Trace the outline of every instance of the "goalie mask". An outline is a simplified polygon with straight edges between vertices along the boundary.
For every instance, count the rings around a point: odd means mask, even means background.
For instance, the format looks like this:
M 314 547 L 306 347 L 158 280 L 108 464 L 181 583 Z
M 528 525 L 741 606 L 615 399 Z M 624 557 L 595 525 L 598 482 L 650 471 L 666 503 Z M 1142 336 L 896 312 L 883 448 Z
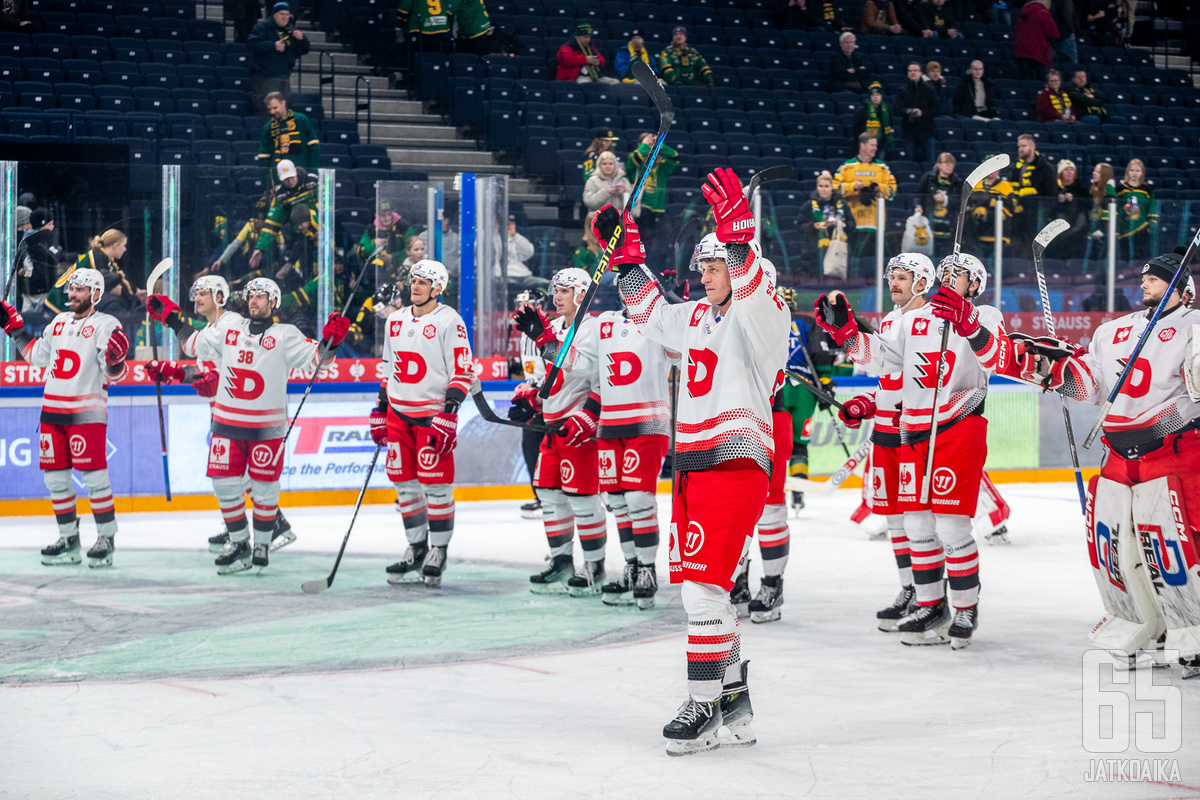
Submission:
M 198 293 L 204 291 L 209 291 L 217 308 L 224 308 L 229 297 L 229 286 L 224 278 L 216 275 L 209 275 L 197 279 L 192 285 L 189 292 L 189 300 L 194 302 Z
M 898 269 L 911 273 L 913 280 L 913 295 L 922 295 L 928 293 L 933 287 L 935 280 L 935 271 L 933 263 L 929 257 L 923 254 L 910 252 L 900 254 L 892 258 L 888 263 L 888 273 Z M 924 288 L 918 291 L 917 284 L 922 279 L 926 280 Z
M 942 260 L 938 269 L 939 275 L 945 275 L 947 268 L 951 268 L 951 284 L 961 272 L 966 272 L 970 277 L 969 284 L 978 281 L 978 288 L 968 296 L 973 298 L 982 294 L 986 287 L 987 279 L 987 273 L 985 267 L 977 257 L 963 253 L 956 255 L 951 254 Z

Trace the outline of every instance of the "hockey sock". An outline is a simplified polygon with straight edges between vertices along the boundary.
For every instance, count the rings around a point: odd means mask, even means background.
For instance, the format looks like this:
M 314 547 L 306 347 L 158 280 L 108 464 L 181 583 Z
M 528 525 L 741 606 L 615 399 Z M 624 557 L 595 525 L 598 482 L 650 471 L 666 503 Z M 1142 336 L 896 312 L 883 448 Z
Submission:
M 43 473 L 44 481 L 49 491 L 53 509 L 61 536 L 74 536 L 77 531 L 77 497 L 72 487 L 70 470 L 48 470 Z
M 214 494 L 218 501 L 226 528 L 229 533 L 231 541 L 238 542 L 249 540 L 249 530 L 245 512 L 245 500 L 242 477 L 222 477 L 212 479 Z
M 97 531 L 99 535 L 114 536 L 117 531 L 114 504 L 110 480 L 107 469 L 82 471 L 81 476 L 88 488 L 92 512 L 97 527 Z
M 951 605 L 954 609 L 968 608 L 977 605 L 979 590 L 979 569 L 978 549 L 972 533 L 972 521 L 970 517 L 959 515 L 938 514 L 934 516 L 938 537 L 944 545 L 947 575 L 949 583 L 949 597 Z
M 652 492 L 638 490 L 625 493 L 632 525 L 632 536 L 638 562 L 644 565 L 650 565 L 655 563 L 659 538 L 658 506 L 655 496 Z
M 447 547 L 454 533 L 455 511 L 455 503 L 452 486 L 448 484 L 425 486 L 425 493 L 428 505 L 428 520 L 429 542 L 431 546 Z
M 727 668 L 741 663 L 740 636 L 737 615 L 730 601 L 728 592 L 719 586 L 686 581 L 682 584 L 681 595 L 684 608 L 688 616 L 687 668 L 689 693 L 695 700 L 710 702 L 719 699 L 726 678 Z
M 605 496 L 614 518 L 618 532 L 620 547 L 625 560 L 630 561 L 636 558 L 633 527 L 626 495 L 622 492 L 608 492 Z
M 571 556 L 573 551 L 574 517 L 571 506 L 560 489 L 536 488 L 536 494 L 542 505 L 542 520 L 552 558 L 561 555 Z
M 786 505 L 766 505 L 758 523 L 758 533 L 760 550 L 763 561 L 763 576 L 775 576 L 782 575 L 787 564 L 789 551 L 790 531 L 787 520 L 788 510 Z
M 903 515 L 886 515 L 887 530 L 891 541 L 900 581 L 902 587 L 908 587 L 913 585 L 913 574 L 909 542 L 905 529 Z
M 426 541 L 429 527 L 425 492 L 416 480 L 393 483 L 397 493 L 406 536 L 410 544 L 420 543 Z
M 798 476 L 805 478 L 809 476 L 808 451 L 808 447 L 807 443 L 794 442 L 792 453 L 789 459 L 788 474 L 793 477 Z
M 566 495 L 567 500 L 573 512 L 584 559 L 589 562 L 604 560 L 607 534 L 605 508 L 599 495 Z
M 914 588 L 918 602 L 922 605 L 935 605 L 943 596 L 943 576 L 945 561 L 945 554 L 935 528 L 934 515 L 930 510 L 904 512 L 904 524 L 908 535 Z
M 279 481 L 266 482 L 251 479 L 251 489 L 253 498 L 254 538 L 254 544 L 270 544 L 275 527 L 276 516 L 278 508 L 279 488 Z

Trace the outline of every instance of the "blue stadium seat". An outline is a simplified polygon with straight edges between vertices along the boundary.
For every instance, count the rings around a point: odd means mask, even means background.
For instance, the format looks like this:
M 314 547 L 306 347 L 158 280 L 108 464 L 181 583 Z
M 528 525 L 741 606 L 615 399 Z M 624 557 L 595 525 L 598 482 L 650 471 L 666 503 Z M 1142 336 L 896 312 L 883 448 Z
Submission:
M 214 113 L 213 106 L 206 93 L 196 89 L 177 89 L 172 91 L 172 96 L 176 110 L 180 112 L 189 113 L 203 116 Z
M 200 140 L 192 143 L 191 150 L 196 163 L 200 165 L 223 167 L 228 167 L 233 165 L 235 158 L 229 142 L 220 140 Z
M 211 139 L 231 142 L 251 138 L 245 126 L 245 121 L 241 118 L 226 114 L 212 114 L 204 117 L 204 122 Z M 254 134 L 261 130 L 256 124 Z

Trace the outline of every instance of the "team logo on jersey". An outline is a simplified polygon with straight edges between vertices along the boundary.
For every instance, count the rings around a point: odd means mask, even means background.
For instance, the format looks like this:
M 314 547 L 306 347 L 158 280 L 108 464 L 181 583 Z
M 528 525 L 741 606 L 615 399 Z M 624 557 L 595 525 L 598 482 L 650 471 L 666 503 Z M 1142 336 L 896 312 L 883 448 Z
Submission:
M 575 475 L 575 469 L 571 461 L 565 459 L 560 462 L 560 477 L 561 483 L 565 486 L 573 483 L 573 479 Z
M 62 334 L 64 330 L 65 326 L 65 322 L 57 322 L 54 326 L 51 334 L 56 336 Z
M 708 305 L 704 304 L 698 304 L 694 310 L 689 323 L 689 327 L 697 327 L 702 319 L 708 311 Z
M 932 352 L 930 353 L 917 353 L 920 362 L 914 365 L 921 375 L 914 377 L 918 385 L 924 389 L 934 389 L 934 373 L 938 363 L 939 353 Z M 943 388 L 947 385 L 949 377 L 955 367 L 956 355 L 953 350 L 947 350 L 941 363 L 940 384 Z
M 612 334 L 613 324 L 612 322 L 603 322 L 600 327 L 600 335 L 602 339 L 606 339 L 611 338 Z
M 40 459 L 47 461 L 52 461 L 55 457 L 54 445 L 52 435 L 47 433 L 41 433 L 39 439 L 39 445 Z
M 458 371 L 461 372 L 472 370 L 472 360 L 468 348 L 454 348 L 454 362 Z
M 402 467 L 402 460 L 401 451 L 397 442 L 389 442 L 386 460 L 386 469 L 393 471 L 400 471 Z
M 394 320 L 389 323 L 389 336 L 398 336 L 401 331 L 403 323 L 399 320 Z
M 1172 327 L 1161 330 L 1158 334 L 1158 338 L 1164 343 L 1170 341 L 1175 336 L 1176 329 Z
M 417 353 L 399 351 L 394 353 L 395 358 L 394 371 L 394 376 L 399 383 L 406 384 L 414 384 L 423 380 L 427 372 L 427 367 L 423 358 Z
M 615 450 L 599 450 L 598 455 L 599 474 L 601 478 L 612 480 L 618 477 L 616 465 Z
M 884 471 L 883 467 L 872 467 L 872 495 L 873 499 L 885 501 L 888 499 L 887 495 Z
M 916 496 L 916 467 L 914 462 L 900 462 L 898 472 L 898 494 L 902 496 Z
M 711 391 L 715 375 L 718 358 L 714 352 L 706 348 L 702 350 L 690 349 L 688 355 L 688 386 L 689 394 L 694 398 L 703 397 Z
M 223 437 L 213 437 L 210 446 L 209 465 L 223 465 L 228 466 L 230 463 L 230 440 Z
M 251 452 L 251 461 L 253 465 L 260 468 L 269 467 L 274 459 L 274 454 L 269 446 L 264 444 L 254 446 Z
M 240 400 L 254 400 L 262 395 L 265 387 L 263 377 L 253 370 L 235 367 L 228 367 L 229 378 L 226 389 L 233 398 Z
M 880 329 L 880 333 L 888 332 L 892 326 L 894 320 L 885 320 L 881 325 Z
M 942 496 L 946 495 L 954 489 L 956 485 L 956 475 L 954 471 L 945 467 L 934 470 L 932 477 L 932 486 L 934 493 Z
M 428 471 L 432 470 L 437 466 L 439 458 L 436 452 L 429 445 L 420 449 L 417 454 L 418 468 L 421 470 Z
M 239 331 L 235 330 L 227 330 L 225 338 L 225 344 L 228 346 L 237 346 Z
M 52 374 L 56 379 L 65 380 L 72 378 L 78 374 L 81 364 L 79 355 L 74 352 L 67 350 L 58 350 L 56 354 L 56 359 L 52 369 Z
M 88 325 L 83 328 L 81 332 L 81 336 L 85 338 L 90 338 L 93 334 L 95 329 L 92 325 Z
M 1132 326 L 1125 326 L 1127 327 L 1118 328 L 1115 333 L 1113 341 L 1113 344 L 1121 343 L 1127 341 L 1130 337 L 1132 329 Z
M 632 353 L 619 352 L 608 354 L 608 381 L 613 386 L 626 386 L 635 382 L 642 375 L 642 366 L 637 356 Z
M 918 318 L 913 320 L 912 335 L 927 335 L 931 320 L 924 318 Z
M 86 448 L 86 440 L 81 434 L 73 434 L 69 440 L 69 447 L 73 456 L 77 457 L 82 456 Z
M 637 451 L 633 450 L 626 450 L 624 454 L 622 467 L 625 474 L 631 474 L 636 472 L 640 464 L 640 457 Z
M 276 342 L 274 338 L 270 336 L 267 336 L 262 339 L 261 343 L 264 350 L 272 350 L 276 344 Z
M 702 549 L 705 539 L 705 532 L 702 526 L 696 521 L 690 521 L 688 526 L 683 544 L 683 556 L 686 558 L 691 558 Z
M 436 325 L 431 324 L 427 324 L 423 330 L 423 334 L 426 339 L 431 340 L 435 338 L 437 333 Z

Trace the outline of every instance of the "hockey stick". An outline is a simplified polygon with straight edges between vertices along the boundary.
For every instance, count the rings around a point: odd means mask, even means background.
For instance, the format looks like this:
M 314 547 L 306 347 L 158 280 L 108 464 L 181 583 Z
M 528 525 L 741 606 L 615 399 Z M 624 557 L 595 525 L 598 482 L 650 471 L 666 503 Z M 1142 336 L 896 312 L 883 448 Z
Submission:
M 482 418 L 486 421 L 491 423 L 510 426 L 532 431 L 543 432 L 547 430 L 546 425 L 532 422 L 521 422 L 500 417 L 488 403 L 483 394 L 480 382 L 476 378 L 470 389 L 470 394 Z
M 688 265 L 680 266 L 680 261 L 679 257 L 683 241 L 687 236 L 691 235 L 693 228 L 699 227 L 700 219 L 698 216 L 690 216 L 683 224 L 674 241 L 673 250 L 674 265 L 678 276 L 681 269 L 685 270 L 688 269 Z
M 751 176 L 746 189 L 746 198 L 748 202 L 752 200 L 754 194 L 761 185 L 761 184 L 777 180 L 791 178 L 794 173 L 792 167 L 784 165 L 778 165 L 763 169 Z
M 816 384 L 799 372 L 785 368 L 784 372 L 789 377 L 799 382 L 802 386 L 813 394 L 817 399 L 841 410 L 845 409 L 844 405 L 835 399 L 833 395 L 828 392 L 822 387 Z
M 1163 296 L 1148 322 L 1111 391 L 1102 406 L 1099 415 L 1084 442 L 1085 449 L 1090 449 L 1091 445 L 1098 434 L 1117 396 L 1124 386 L 1136 363 L 1141 351 L 1159 319 L 1163 314 L 1172 293 L 1180 284 L 1182 276 L 1188 274 L 1188 267 L 1200 243 L 1200 230 L 1197 231 L 1180 262 L 1178 269 L 1164 292 Z
M 827 406 L 826 410 L 829 412 L 834 426 L 835 435 L 844 452 L 847 457 L 852 456 L 847 445 L 841 428 L 838 422 L 837 416 L 833 414 L 832 408 Z M 819 383 L 820 379 L 815 366 L 805 342 L 798 343 L 798 348 L 803 354 L 809 370 L 813 377 L 814 381 Z
M 1055 326 L 1050 305 L 1042 258 L 1045 248 L 1058 236 L 1071 226 L 1065 219 L 1054 219 L 1038 233 L 1033 242 L 1032 249 L 1037 280 L 1047 333 L 1051 336 L 1055 336 Z M 1086 495 L 1076 447 L 1071 419 L 1065 396 L 1059 393 L 1066 430 L 1067 440 L 1082 511 L 1086 516 Z
M 838 470 L 826 481 L 816 481 L 798 476 L 788 476 L 785 480 L 785 489 L 792 491 L 814 492 L 821 494 L 831 494 L 841 486 L 845 481 L 865 460 L 870 451 L 872 445 L 869 427 L 864 433 L 864 440 L 853 453 L 848 453 L 848 458 Z
M 17 248 L 16 254 L 12 265 L 12 269 L 7 279 L 2 299 L 7 302 L 17 274 L 19 270 L 19 266 L 22 256 L 28 252 L 28 236 L 20 242 Z
M 657 108 L 660 116 L 660 123 L 655 142 L 645 162 L 645 166 L 624 207 L 631 211 L 635 209 L 647 179 L 654 166 L 674 119 L 674 107 L 654 72 L 643 62 L 637 59 L 629 69 L 639 84 L 647 93 Z M 571 345 L 594 297 L 604 273 L 608 270 L 610 259 L 623 238 L 624 232 L 621 222 L 618 222 L 610 237 L 606 247 L 593 270 L 591 282 L 564 337 L 554 361 L 538 394 L 542 399 L 546 399 L 557 380 Z
M 943 322 L 942 337 L 936 367 L 929 444 L 920 496 L 920 501 L 923 505 L 929 502 L 931 476 L 938 429 L 938 401 L 942 379 L 942 371 L 949 339 L 950 325 Z M 953 254 L 956 260 L 961 251 L 961 243 L 967 206 L 974 187 L 989 175 L 1010 165 L 1010 157 L 1006 154 L 999 154 L 986 160 L 972 171 L 964 183 L 956 227 Z M 943 285 L 950 286 L 951 265 L 948 264 L 941 281 Z
M 172 502 L 167 445 L 161 387 L 161 377 L 156 374 L 155 381 L 155 386 L 160 437 L 166 501 Z M 155 266 L 150 274 L 147 284 L 147 291 L 153 294 L 154 286 L 157 282 L 173 265 L 173 259 L 165 258 Z M 153 360 L 158 361 L 157 328 L 154 318 L 148 315 L 149 329 Z
M 327 578 L 307 581 L 302 584 L 302 591 L 309 594 L 316 594 L 324 591 L 332 585 L 337 572 L 355 522 L 379 456 L 382 446 L 377 444 L 363 485 L 359 493 L 351 520 L 340 548 L 332 570 Z

